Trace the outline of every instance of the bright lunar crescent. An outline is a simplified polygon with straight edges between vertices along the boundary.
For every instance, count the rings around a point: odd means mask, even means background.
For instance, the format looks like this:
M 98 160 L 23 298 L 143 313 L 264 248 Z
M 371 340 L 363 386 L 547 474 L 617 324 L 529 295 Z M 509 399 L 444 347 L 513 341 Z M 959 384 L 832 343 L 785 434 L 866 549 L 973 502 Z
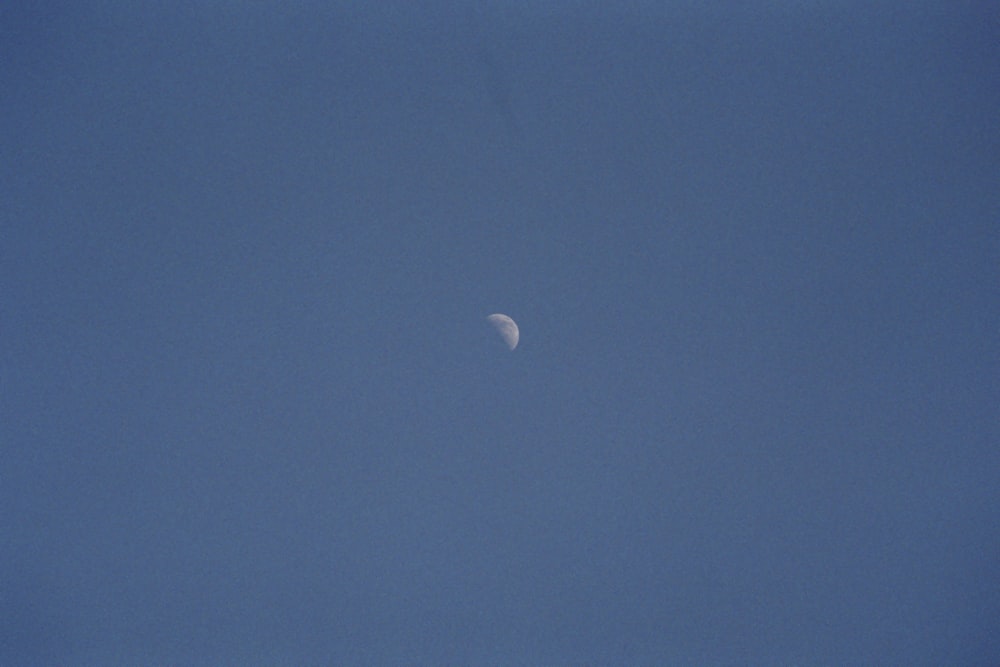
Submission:
M 494 327 L 503 339 L 510 350 L 514 350 L 518 344 L 519 338 L 519 330 L 517 324 L 509 316 L 501 314 L 492 314 L 486 318 Z

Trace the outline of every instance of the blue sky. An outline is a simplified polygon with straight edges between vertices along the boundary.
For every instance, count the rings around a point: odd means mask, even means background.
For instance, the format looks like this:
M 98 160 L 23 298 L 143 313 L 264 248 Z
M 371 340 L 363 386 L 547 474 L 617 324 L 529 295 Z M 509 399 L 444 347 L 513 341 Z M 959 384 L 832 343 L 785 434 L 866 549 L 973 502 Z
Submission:
M 528 665 L 553 664 L 991 664 L 1000 659 L 1000 423 L 996 411 L 1000 370 L 1000 160 L 1000 16 L 990 3 L 621 3 L 350 3 L 121 3 L 12 5 L 0 11 L 0 323 L 0 663 L 25 665 L 412 664 Z M 496 311 L 518 320 L 522 340 L 511 353 L 484 319 Z

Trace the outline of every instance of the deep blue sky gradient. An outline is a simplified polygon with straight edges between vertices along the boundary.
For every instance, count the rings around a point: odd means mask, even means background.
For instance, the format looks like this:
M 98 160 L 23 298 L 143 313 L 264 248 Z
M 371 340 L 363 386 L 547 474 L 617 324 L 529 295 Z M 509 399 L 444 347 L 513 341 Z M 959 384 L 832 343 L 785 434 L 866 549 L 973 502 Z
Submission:
M 621 664 L 982 665 L 1000 662 L 1000 125 L 1000 13 L 992 2 L 573 3 L 291 3 L 8 3 L 0 13 L 0 664 L 16 665 L 433 664 L 506 665 Z M 519 321 L 522 343 L 510 353 L 483 318 L 499 310 Z

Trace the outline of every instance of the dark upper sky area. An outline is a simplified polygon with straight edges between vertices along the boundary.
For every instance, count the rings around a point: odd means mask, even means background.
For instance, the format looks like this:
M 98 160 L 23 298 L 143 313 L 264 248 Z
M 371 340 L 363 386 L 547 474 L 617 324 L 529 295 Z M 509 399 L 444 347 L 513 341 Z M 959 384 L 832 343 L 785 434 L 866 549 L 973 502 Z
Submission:
M 516 2 L 391 2 L 373 3 L 8 3 L 0 14 L 0 664 L 20 665 L 986 665 L 1000 662 L 1000 84 L 1000 13 L 992 2 Z M 520 345 L 511 352 L 484 318 L 501 311 L 520 324 Z

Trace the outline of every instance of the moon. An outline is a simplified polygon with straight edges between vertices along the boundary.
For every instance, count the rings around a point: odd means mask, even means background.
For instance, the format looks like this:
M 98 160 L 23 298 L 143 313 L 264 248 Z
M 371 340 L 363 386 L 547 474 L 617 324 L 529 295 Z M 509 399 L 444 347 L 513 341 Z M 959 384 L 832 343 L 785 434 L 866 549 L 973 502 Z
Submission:
M 519 338 L 519 330 L 517 325 L 512 318 L 506 315 L 497 313 L 490 315 L 486 318 L 498 332 L 510 350 L 514 350 L 518 344 Z

